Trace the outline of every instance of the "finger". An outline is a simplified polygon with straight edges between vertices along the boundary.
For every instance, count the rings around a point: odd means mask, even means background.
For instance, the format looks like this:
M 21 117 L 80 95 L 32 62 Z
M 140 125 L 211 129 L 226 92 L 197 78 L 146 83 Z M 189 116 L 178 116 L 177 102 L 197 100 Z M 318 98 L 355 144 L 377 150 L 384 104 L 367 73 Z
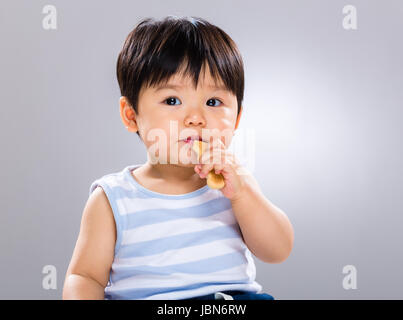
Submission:
M 216 174 L 220 174 L 223 169 L 224 169 L 225 165 L 223 164 L 216 164 L 213 169 L 215 173 Z
M 204 164 L 216 164 L 223 163 L 225 159 L 225 151 L 220 149 L 214 149 L 216 150 L 206 152 L 204 153 L 203 154 L 200 160 L 201 163 Z
M 214 168 L 214 164 L 204 164 L 199 173 L 200 177 L 205 178 L 210 171 Z
M 213 164 L 209 165 L 206 165 L 200 173 L 201 178 L 205 178 L 208 174 L 211 170 L 212 171 L 216 174 L 220 174 L 223 173 L 228 165 L 227 166 L 222 164 Z M 228 170 L 227 168 L 226 172 L 230 172 L 229 168 Z
M 233 166 L 233 163 L 230 159 L 229 163 L 225 164 L 224 161 L 224 156 L 223 158 L 222 156 L 221 161 L 215 162 L 210 161 L 210 163 L 200 165 L 202 166 L 202 167 L 200 171 L 201 176 L 204 176 L 208 174 L 211 170 L 215 170 L 215 173 L 221 173 L 221 171 L 225 170 L 225 168 L 229 166 Z M 230 172 L 231 172 L 230 168 L 225 171 Z M 220 155 L 217 155 L 217 159 L 219 156 Z

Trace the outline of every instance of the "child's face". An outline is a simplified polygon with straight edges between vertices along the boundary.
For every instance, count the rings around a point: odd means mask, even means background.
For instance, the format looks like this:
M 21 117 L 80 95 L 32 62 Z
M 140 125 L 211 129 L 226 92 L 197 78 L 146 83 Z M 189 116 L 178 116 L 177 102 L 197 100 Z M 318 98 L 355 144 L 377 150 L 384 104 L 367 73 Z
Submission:
M 236 96 L 224 88 L 214 88 L 215 84 L 207 65 L 205 77 L 201 69 L 198 87 L 195 91 L 191 78 L 184 78 L 179 74 L 174 75 L 163 88 L 157 87 L 144 88 L 140 91 L 137 116 L 121 99 L 121 113 L 122 119 L 126 126 L 130 126 L 130 131 L 138 130 L 148 151 L 149 156 L 157 163 L 172 163 L 173 156 L 178 159 L 176 163 L 182 166 L 191 167 L 192 163 L 183 163 L 183 153 L 192 158 L 192 153 L 189 147 L 192 143 L 187 143 L 182 140 L 190 136 L 197 135 L 210 142 L 214 141 L 208 135 L 214 136 L 214 140 L 220 138 L 228 149 L 237 124 L 237 100 Z M 134 120 L 129 123 L 124 117 Z M 175 88 L 166 88 L 171 85 L 179 87 Z M 165 152 L 166 160 L 162 157 Z M 222 82 L 216 85 L 222 86 Z

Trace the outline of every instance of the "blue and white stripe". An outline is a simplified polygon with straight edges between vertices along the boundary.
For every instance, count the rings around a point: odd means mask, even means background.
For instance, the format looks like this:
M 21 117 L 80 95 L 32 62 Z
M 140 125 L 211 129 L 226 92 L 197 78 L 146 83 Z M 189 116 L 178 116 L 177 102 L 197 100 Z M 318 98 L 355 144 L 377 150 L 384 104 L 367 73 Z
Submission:
M 91 184 L 90 195 L 97 186 L 102 186 L 111 206 L 117 227 L 117 237 L 114 260 L 112 266 L 108 285 L 105 289 L 105 299 L 184 299 L 216 292 L 230 290 L 241 290 L 262 293 L 262 286 L 255 281 L 256 269 L 252 255 L 243 241 L 241 231 L 233 213 L 230 200 L 224 197 L 219 190 L 211 189 L 207 186 L 190 193 L 179 195 L 170 195 L 158 193 L 145 188 L 134 179 L 130 172 L 142 164 L 128 166 L 119 172 L 106 175 L 96 180 Z

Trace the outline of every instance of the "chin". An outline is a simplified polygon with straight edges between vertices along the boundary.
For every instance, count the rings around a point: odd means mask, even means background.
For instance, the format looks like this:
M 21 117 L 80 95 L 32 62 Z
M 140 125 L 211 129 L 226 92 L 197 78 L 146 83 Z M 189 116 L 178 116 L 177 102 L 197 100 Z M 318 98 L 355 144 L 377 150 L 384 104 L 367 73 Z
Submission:
M 179 166 L 188 168 L 192 167 L 192 168 L 196 166 L 196 164 L 190 163 L 186 164 L 178 164 Z
M 182 163 L 178 162 L 180 163 L 171 163 L 169 164 L 174 165 L 179 167 L 188 168 L 193 168 L 196 164 L 191 163 L 191 162 L 187 164 Z

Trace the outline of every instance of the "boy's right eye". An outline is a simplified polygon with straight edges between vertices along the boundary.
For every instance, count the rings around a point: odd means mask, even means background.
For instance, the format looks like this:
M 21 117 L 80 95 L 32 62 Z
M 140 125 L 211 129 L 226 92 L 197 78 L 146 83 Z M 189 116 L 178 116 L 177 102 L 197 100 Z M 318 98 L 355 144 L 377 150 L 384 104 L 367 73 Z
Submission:
M 166 101 L 168 105 L 176 105 L 175 102 L 175 100 L 180 101 L 176 98 L 174 97 L 170 97 L 166 99 L 164 101 L 165 103 Z

